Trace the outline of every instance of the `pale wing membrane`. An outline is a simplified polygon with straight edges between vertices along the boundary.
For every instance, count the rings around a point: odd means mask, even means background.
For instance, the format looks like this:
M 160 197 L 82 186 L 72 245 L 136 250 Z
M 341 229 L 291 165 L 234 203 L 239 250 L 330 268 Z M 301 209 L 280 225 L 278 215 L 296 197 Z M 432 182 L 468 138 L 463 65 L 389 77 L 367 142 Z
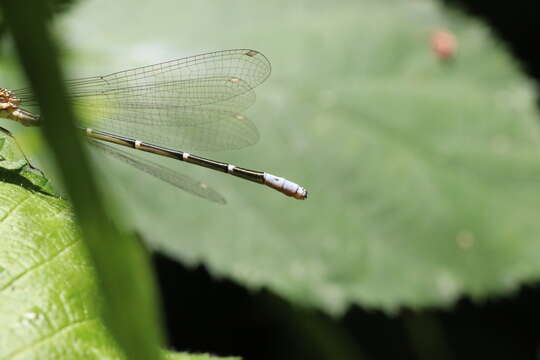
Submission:
M 258 134 L 254 125 L 246 118 L 238 114 L 249 107 L 255 100 L 253 89 L 267 78 L 270 72 L 270 64 L 263 55 L 253 50 L 239 49 L 209 53 L 115 73 L 106 76 L 73 80 L 68 83 L 74 104 L 88 114 L 82 125 L 127 136 L 164 146 L 177 147 L 182 146 L 195 150 L 220 150 L 240 148 L 255 143 L 258 139 Z M 15 95 L 21 99 L 23 106 L 33 103 L 33 97 L 30 91 L 24 89 L 15 91 Z
M 198 122 L 191 118 L 184 119 L 182 115 L 194 108 L 202 110 L 206 109 L 224 111 L 235 113 L 241 112 L 251 106 L 255 100 L 255 94 L 247 82 L 237 79 L 233 82 L 228 78 L 210 78 L 185 80 L 175 84 L 158 84 L 150 86 L 144 89 L 149 94 L 143 94 L 137 90 L 127 91 L 123 94 L 118 93 L 94 95 L 74 98 L 74 104 L 98 119 L 104 119 L 103 122 L 112 120 L 127 122 L 126 126 L 133 122 L 151 125 L 192 125 Z M 210 117 L 201 117 L 198 121 L 208 122 L 213 119 Z
M 127 127 L 121 122 L 112 122 L 106 123 L 101 126 L 95 126 L 96 129 L 136 139 L 141 141 L 163 146 L 182 150 L 217 151 L 228 149 L 236 149 L 251 145 L 257 142 L 259 134 L 253 122 L 244 116 L 232 113 L 208 110 L 193 109 L 183 115 L 187 117 L 191 117 L 196 120 L 203 116 L 212 116 L 212 122 L 201 122 L 197 124 L 183 126 L 169 125 L 160 125 L 149 127 L 145 124 L 133 123 Z
M 219 101 L 223 101 L 240 94 L 259 85 L 269 76 L 271 69 L 269 61 L 259 52 L 247 49 L 234 49 L 215 52 L 183 58 L 162 63 L 123 71 L 103 76 L 78 79 L 67 81 L 73 98 L 97 95 L 106 95 L 120 98 L 130 94 L 136 97 L 142 94 L 145 104 L 149 98 L 158 101 L 164 96 L 156 96 L 155 86 L 165 89 L 176 88 L 178 83 L 184 81 L 189 83 L 183 87 L 190 87 L 189 80 L 200 79 L 239 79 L 248 85 L 230 93 L 216 92 L 208 92 L 201 98 L 196 91 L 191 93 L 199 100 L 195 100 L 188 96 L 180 98 L 172 96 L 174 105 L 201 105 Z M 24 103 L 35 99 L 30 89 L 21 89 L 14 92 Z M 236 90 L 232 86 L 229 90 Z
M 188 176 L 179 173 L 161 165 L 134 156 L 126 152 L 100 142 L 89 140 L 90 144 L 109 155 L 122 161 L 134 167 L 160 179 L 176 187 L 199 197 L 221 204 L 225 204 L 226 200 L 217 192 L 207 185 L 196 180 Z
M 256 143 L 259 138 L 258 132 L 254 124 L 239 112 L 253 103 L 254 99 L 254 92 L 250 90 L 223 102 L 192 106 L 183 106 L 155 104 L 131 104 L 129 99 L 115 104 L 108 98 L 85 97 L 75 100 L 74 105 L 81 110 L 82 118 L 81 125 L 134 138 L 139 140 L 164 146 L 191 150 L 214 151 L 229 149 L 237 149 Z

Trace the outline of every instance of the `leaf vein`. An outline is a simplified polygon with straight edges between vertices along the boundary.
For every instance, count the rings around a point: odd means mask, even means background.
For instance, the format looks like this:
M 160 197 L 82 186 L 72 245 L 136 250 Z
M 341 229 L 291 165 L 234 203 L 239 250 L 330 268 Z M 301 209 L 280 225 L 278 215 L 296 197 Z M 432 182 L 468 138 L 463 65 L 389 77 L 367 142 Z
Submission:
M 36 270 L 42 266 L 45 265 L 59 256 L 66 251 L 79 242 L 79 239 L 77 239 L 70 243 L 65 247 L 50 257 L 42 261 L 37 263 L 21 272 L 21 273 L 15 276 L 4 284 L 4 285 L 0 287 L 0 292 L 3 291 L 13 284 L 13 283 L 32 271 Z
M 89 319 L 84 319 L 70 323 L 64 326 L 29 344 L 21 348 L 17 349 L 6 356 L 5 359 L 9 358 L 14 359 L 27 351 L 31 350 L 35 347 L 55 337 L 60 334 L 70 330 L 71 329 L 76 326 L 79 326 L 92 321 L 97 321 L 97 318 L 87 318 Z
M 5 213 L 0 219 L 0 222 L 2 222 L 12 213 L 29 199 L 33 196 L 29 195 L 28 195 Z

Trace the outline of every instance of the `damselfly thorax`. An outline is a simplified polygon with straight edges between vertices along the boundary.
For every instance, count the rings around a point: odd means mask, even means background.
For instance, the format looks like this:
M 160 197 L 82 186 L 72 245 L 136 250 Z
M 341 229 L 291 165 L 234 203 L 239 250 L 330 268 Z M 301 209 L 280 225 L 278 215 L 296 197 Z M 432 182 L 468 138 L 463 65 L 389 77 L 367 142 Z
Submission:
M 18 122 L 26 126 L 39 126 L 39 116 L 19 108 L 20 100 L 10 91 L 4 88 L 0 88 L 0 117 L 7 118 Z

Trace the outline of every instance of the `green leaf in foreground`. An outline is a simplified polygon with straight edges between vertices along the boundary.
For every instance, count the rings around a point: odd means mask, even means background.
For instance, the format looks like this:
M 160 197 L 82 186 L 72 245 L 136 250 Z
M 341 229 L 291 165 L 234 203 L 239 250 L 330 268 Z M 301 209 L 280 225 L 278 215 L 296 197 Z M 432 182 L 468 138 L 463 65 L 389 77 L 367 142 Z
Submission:
M 0 233 L 2 237 L 0 244 L 0 359 L 125 359 L 101 318 L 102 299 L 94 270 L 90 261 L 85 244 L 81 239 L 73 218 L 72 210 L 66 201 L 47 194 L 32 186 L 28 188 L 15 184 L 16 181 L 5 182 L 6 178 L 24 183 L 25 179 L 15 170 L 0 169 Z M 207 355 L 193 355 L 168 352 L 165 357 L 172 360 L 203 360 L 218 359 Z M 120 267 L 123 259 L 118 259 Z M 129 303 L 129 295 L 124 300 Z
M 84 246 L 76 229 L 69 206 L 64 200 L 8 183 L 0 182 L 0 232 L 2 239 L 0 248 L 0 358 L 5 359 L 48 357 L 46 358 L 121 358 L 99 316 L 99 298 L 95 277 Z

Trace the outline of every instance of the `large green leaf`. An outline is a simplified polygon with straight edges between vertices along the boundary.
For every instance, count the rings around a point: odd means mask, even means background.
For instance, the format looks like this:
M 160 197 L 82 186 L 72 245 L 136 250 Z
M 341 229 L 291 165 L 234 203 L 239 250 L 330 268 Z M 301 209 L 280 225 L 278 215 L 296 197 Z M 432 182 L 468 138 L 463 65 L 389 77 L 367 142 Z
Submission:
M 352 303 L 392 310 L 400 306 L 448 305 L 464 293 L 476 297 L 508 291 L 540 275 L 539 206 L 540 189 L 539 138 L 531 88 L 501 46 L 495 43 L 483 26 L 457 14 L 447 14 L 431 1 L 295 1 L 206 3 L 197 1 L 160 1 L 160 18 L 145 16 L 155 8 L 150 3 L 135 7 L 127 0 L 113 3 L 98 0 L 85 4 L 66 25 L 72 44 L 85 44 L 86 53 L 76 54 L 73 64 L 87 70 L 79 75 L 99 74 L 202 51 L 221 48 L 252 47 L 264 52 L 273 63 L 273 76 L 258 90 L 259 102 L 250 113 L 261 132 L 261 143 L 249 150 L 212 156 L 244 166 L 258 168 L 295 180 L 308 188 L 311 197 L 304 202 L 294 202 L 268 190 L 222 175 L 191 168 L 183 170 L 202 177 L 225 193 L 230 203 L 225 208 L 204 202 L 112 162 L 106 162 L 109 183 L 115 185 L 138 229 L 152 246 L 187 263 L 205 263 L 216 276 L 229 276 L 253 288 L 267 287 L 294 301 L 339 313 Z M 459 46 L 455 61 L 442 64 L 430 51 L 428 40 L 432 30 L 446 26 L 456 34 Z M 137 22 L 118 24 L 127 7 Z M 170 160 L 167 166 L 182 166 Z

